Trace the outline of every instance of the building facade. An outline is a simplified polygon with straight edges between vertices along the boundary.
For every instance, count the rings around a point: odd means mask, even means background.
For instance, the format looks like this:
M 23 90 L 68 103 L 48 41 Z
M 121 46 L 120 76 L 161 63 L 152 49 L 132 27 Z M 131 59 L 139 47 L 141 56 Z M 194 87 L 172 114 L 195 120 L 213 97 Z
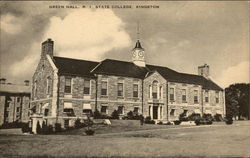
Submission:
M 145 51 L 138 40 L 135 47 L 131 52 L 132 58 L 131 62 L 108 59 L 98 62 L 59 57 L 53 55 L 54 42 L 50 39 L 42 43 L 42 48 L 41 57 L 35 72 L 33 76 L 32 83 L 31 106 L 33 110 L 33 120 L 39 119 L 45 120 L 48 124 L 60 123 L 65 127 L 74 125 L 74 121 L 78 118 L 83 119 L 96 110 L 100 111 L 102 114 L 109 115 L 115 110 L 122 116 L 127 114 L 130 111 L 141 114 L 145 117 L 149 116 L 156 121 L 169 121 L 178 119 L 179 114 L 184 113 L 188 115 L 193 113 L 197 113 L 201 114 L 208 113 L 212 115 L 218 114 L 225 115 L 225 97 L 223 89 L 213 82 L 209 77 L 209 65 L 205 65 L 198 68 L 198 75 L 181 73 L 165 67 L 146 64 L 145 57 Z
M 17 85 L 9 83 L 6 83 L 6 79 L 2 78 L 1 77 L 0 88 L 0 126 L 6 123 L 19 122 L 27 122 L 31 119 L 29 119 L 30 98 L 30 96 L 31 92 L 29 82 L 27 79 L 24 84 L 25 85 Z

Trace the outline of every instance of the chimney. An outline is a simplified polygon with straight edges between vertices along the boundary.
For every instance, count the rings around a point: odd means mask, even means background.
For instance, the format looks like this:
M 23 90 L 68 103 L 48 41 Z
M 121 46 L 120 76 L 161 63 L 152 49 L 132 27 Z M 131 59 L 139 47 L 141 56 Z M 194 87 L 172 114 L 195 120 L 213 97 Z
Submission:
M 51 58 L 53 58 L 53 52 L 54 44 L 54 40 L 53 42 L 50 38 L 48 39 L 42 43 L 42 47 L 41 58 L 45 58 L 47 56 L 45 55 L 50 55 Z
M 29 86 L 29 80 L 25 80 L 25 82 L 24 80 L 25 86 Z
M 209 65 L 205 64 L 203 66 L 199 66 L 198 69 L 198 75 L 202 76 L 206 78 L 209 78 Z
M 1 78 L 0 80 L 0 84 L 6 84 L 6 79 L 5 78 Z

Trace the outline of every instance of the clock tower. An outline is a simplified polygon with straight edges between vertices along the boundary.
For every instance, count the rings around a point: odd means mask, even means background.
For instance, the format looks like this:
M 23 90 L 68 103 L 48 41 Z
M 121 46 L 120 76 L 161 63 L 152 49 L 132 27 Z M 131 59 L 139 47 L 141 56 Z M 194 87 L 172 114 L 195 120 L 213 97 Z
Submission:
M 145 52 L 143 48 L 142 48 L 139 40 L 137 40 L 135 47 L 132 51 L 132 60 L 134 64 L 141 67 L 145 67 Z

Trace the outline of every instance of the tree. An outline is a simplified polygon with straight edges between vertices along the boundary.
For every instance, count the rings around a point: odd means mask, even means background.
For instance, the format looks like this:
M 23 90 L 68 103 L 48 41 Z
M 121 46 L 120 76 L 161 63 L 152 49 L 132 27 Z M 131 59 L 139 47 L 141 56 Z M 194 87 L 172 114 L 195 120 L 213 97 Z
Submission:
M 239 120 L 241 117 L 245 117 L 249 119 L 250 119 L 250 94 L 249 96 L 250 88 L 250 84 L 241 83 L 239 84 L 235 84 L 231 85 L 227 88 L 225 90 L 226 109 L 226 112 L 228 116 L 234 117 L 238 116 Z

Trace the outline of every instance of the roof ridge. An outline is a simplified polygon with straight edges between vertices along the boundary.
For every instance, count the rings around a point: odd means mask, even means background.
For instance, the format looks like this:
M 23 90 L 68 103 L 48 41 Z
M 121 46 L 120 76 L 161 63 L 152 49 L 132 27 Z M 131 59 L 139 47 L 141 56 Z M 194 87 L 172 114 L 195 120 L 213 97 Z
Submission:
M 79 59 L 66 57 L 54 56 L 54 58 L 59 58 L 72 60 L 83 61 L 91 62 L 100 63 L 99 61 L 95 61 L 82 59 Z

